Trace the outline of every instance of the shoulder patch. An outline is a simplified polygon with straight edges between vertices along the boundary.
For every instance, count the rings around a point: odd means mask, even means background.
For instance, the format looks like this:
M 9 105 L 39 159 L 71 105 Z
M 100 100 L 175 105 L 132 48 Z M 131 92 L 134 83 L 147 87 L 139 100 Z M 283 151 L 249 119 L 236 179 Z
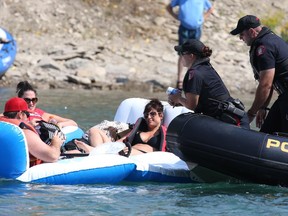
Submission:
M 264 45 L 259 46 L 256 50 L 256 56 L 259 56 L 265 53 L 266 49 Z
M 196 71 L 192 70 L 189 70 L 189 80 L 191 80 L 194 76 L 194 72 Z

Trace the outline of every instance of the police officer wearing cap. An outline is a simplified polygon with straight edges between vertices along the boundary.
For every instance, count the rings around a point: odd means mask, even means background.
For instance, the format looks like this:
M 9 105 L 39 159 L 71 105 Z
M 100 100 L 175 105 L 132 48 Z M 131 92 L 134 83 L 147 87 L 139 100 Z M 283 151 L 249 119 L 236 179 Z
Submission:
M 275 132 L 288 132 L 288 45 L 284 40 L 275 34 L 267 27 L 261 26 L 260 19 L 252 15 L 247 15 L 239 19 L 239 20 L 236 28 L 230 32 L 233 36 L 239 34 L 239 38 L 245 42 L 250 48 L 249 55 L 255 78 L 259 83 L 256 92 L 254 101 L 248 112 L 249 121 L 252 122 L 256 115 L 256 126 L 260 128 L 261 127 L 260 131 L 263 132 L 272 134 Z M 273 89 L 278 92 L 279 96 L 272 106 L 267 116 L 266 115 L 267 107 L 269 104 L 273 94 Z
M 173 47 L 183 58 L 183 66 L 188 68 L 183 81 L 184 98 L 180 91 L 175 94 L 170 94 L 168 97 L 168 102 L 172 105 L 182 105 L 189 109 L 193 110 L 198 113 L 202 113 L 213 117 L 228 123 L 234 124 L 246 128 L 250 128 L 247 114 L 245 113 L 243 104 L 238 99 L 234 100 L 230 95 L 228 90 L 219 75 L 210 63 L 210 58 L 212 51 L 209 47 L 205 46 L 202 42 L 196 39 L 189 39 L 181 45 Z

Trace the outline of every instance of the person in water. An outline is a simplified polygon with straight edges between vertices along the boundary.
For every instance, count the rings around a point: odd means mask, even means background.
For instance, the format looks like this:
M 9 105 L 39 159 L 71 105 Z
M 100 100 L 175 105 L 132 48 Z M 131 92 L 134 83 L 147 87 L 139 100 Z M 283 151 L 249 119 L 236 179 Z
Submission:
M 41 109 L 37 108 L 38 99 L 36 91 L 28 81 L 22 81 L 20 82 L 19 82 L 16 88 L 16 92 L 19 98 L 23 98 L 26 102 L 28 106 L 30 114 L 29 119 L 29 121 L 35 122 L 38 120 L 43 120 L 47 122 L 56 124 L 61 130 L 62 127 L 69 126 L 78 126 L 76 122 L 74 120 L 66 118 L 61 117 L 57 115 L 49 113 Z
M 246 128 L 250 128 L 249 121 L 243 105 L 238 99 L 236 100 L 231 97 L 229 92 L 221 78 L 211 64 L 209 58 L 212 54 L 212 50 L 197 39 L 191 39 L 178 46 L 173 47 L 183 58 L 183 65 L 188 68 L 183 81 L 184 98 L 179 90 L 176 94 L 170 94 L 168 97 L 168 102 L 172 105 L 181 105 L 198 113 L 202 113 L 209 116 L 216 118 L 225 122 L 230 123 Z M 228 106 L 232 107 L 230 110 Z M 232 109 L 235 113 L 231 112 Z
M 23 130 L 27 143 L 29 152 L 30 160 L 30 167 L 44 162 L 55 162 L 59 159 L 61 146 L 65 139 L 64 138 L 61 133 L 57 132 L 54 135 L 51 141 L 50 145 L 48 145 L 41 140 L 37 132 L 32 125 L 28 122 L 29 112 L 28 105 L 24 99 L 17 97 L 15 97 L 8 100 L 5 105 L 3 116 L 0 117 L 0 121 L 7 122 L 14 124 L 18 126 Z
M 143 114 L 144 118 L 139 118 L 135 124 L 131 132 L 117 141 L 118 142 L 129 142 L 132 147 L 131 151 L 131 155 L 141 154 L 156 151 L 165 151 L 166 147 L 166 141 L 165 137 L 166 133 L 166 127 L 162 125 L 163 115 L 163 106 L 161 102 L 157 99 L 151 99 L 151 101 L 145 106 Z M 74 141 L 78 148 L 83 150 L 87 153 L 89 153 L 96 147 L 103 144 L 103 143 L 112 142 L 111 138 L 106 135 L 105 131 L 99 129 L 95 127 L 91 127 L 86 133 L 87 141 L 86 143 L 82 141 L 76 139 Z

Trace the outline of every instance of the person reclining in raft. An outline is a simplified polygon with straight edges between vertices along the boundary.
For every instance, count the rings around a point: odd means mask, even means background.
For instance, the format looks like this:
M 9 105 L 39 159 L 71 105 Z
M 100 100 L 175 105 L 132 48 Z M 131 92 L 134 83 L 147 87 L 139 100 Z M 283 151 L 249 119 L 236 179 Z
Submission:
M 76 122 L 74 120 L 66 118 L 61 117 L 57 115 L 48 113 L 36 107 L 38 100 L 37 93 L 35 89 L 30 85 L 28 81 L 22 81 L 17 84 L 16 90 L 16 94 L 17 92 L 19 98 L 23 98 L 26 102 L 28 106 L 30 114 L 29 119 L 29 121 L 33 122 L 33 125 L 36 126 L 36 121 L 41 120 L 43 120 L 49 123 L 51 123 L 55 124 L 61 129 L 62 127 L 69 126 L 78 126 Z
M 188 68 L 183 81 L 183 89 L 185 96 L 183 98 L 180 90 L 175 94 L 170 94 L 168 97 L 169 104 L 174 106 L 179 104 L 184 106 L 189 109 L 193 110 L 197 113 L 201 113 L 218 119 L 224 122 L 230 123 L 245 128 L 250 129 L 249 121 L 244 106 L 240 100 L 236 99 L 236 100 L 231 97 L 229 92 L 221 78 L 211 64 L 209 58 L 212 54 L 212 50 L 200 41 L 195 39 L 189 39 L 181 45 L 173 47 L 179 54 L 183 56 L 183 65 Z
M 14 124 L 20 127 L 23 131 L 26 138 L 30 157 L 30 167 L 39 164 L 43 162 L 55 162 L 59 159 L 60 155 L 60 149 L 62 144 L 65 140 L 61 133 L 55 132 L 54 136 L 51 141 L 51 145 L 48 145 L 42 141 L 34 128 L 28 121 L 29 114 L 28 110 L 28 106 L 24 99 L 15 97 L 8 100 L 5 105 L 3 116 L 0 117 L 0 121 L 7 122 Z
M 127 135 L 115 141 L 120 142 L 126 142 L 130 143 L 132 147 L 131 151 L 131 155 L 141 154 L 156 151 L 166 151 L 166 127 L 161 124 L 164 116 L 163 113 L 163 106 L 161 102 L 157 99 L 152 99 L 145 107 L 144 112 L 144 118 L 142 117 L 137 120 L 132 130 Z M 95 127 L 91 127 L 86 133 L 87 140 L 82 141 L 75 139 L 74 142 L 78 148 L 84 150 L 85 153 L 89 153 L 96 147 L 105 143 L 114 141 L 106 135 L 106 132 Z M 127 150 L 124 149 L 124 155 Z

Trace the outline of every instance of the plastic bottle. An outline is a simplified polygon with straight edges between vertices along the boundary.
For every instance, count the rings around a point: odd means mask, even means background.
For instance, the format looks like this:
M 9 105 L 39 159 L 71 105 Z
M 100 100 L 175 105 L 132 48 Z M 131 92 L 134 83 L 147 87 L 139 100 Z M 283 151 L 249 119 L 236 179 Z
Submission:
M 180 90 L 172 87 L 168 87 L 166 91 L 166 94 L 169 95 L 177 94 Z

